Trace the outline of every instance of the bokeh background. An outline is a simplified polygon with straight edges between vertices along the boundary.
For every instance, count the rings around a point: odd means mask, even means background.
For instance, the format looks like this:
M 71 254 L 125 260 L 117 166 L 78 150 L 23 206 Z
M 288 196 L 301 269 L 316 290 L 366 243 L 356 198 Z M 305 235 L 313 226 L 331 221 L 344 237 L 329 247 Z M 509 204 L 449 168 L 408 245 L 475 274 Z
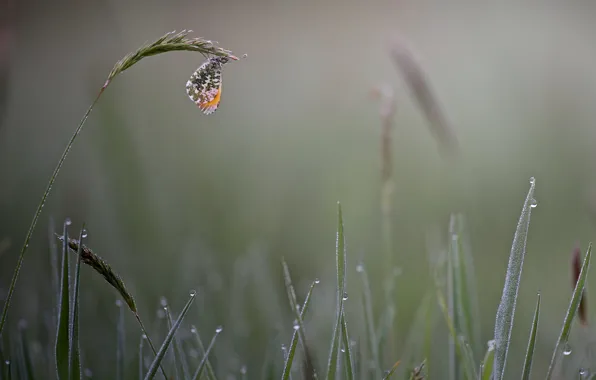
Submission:
M 534 376 L 544 377 L 571 293 L 570 252 L 578 243 L 584 250 L 595 237 L 596 187 L 595 165 L 596 75 L 596 5 L 585 1 L 476 2 L 468 1 L 300 1 L 263 0 L 214 2 L 200 1 L 4 1 L 0 10 L 0 76 L 0 296 L 5 296 L 20 247 L 44 187 L 68 139 L 117 59 L 171 30 L 189 29 L 246 59 L 225 66 L 222 105 L 213 116 L 204 116 L 188 99 L 183 85 L 204 58 L 192 52 L 176 52 L 146 59 L 118 77 L 99 102 L 65 164 L 40 221 L 24 263 L 9 318 L 9 332 L 25 321 L 42 365 L 52 366 L 43 358 L 53 338 L 46 328 L 54 303 L 48 237 L 52 217 L 58 232 L 65 217 L 71 217 L 76 231 L 84 221 L 89 226 L 88 244 L 120 273 L 155 332 L 159 327 L 160 297 L 165 296 L 176 311 L 181 308 L 192 288 L 200 293 L 189 319 L 207 339 L 218 324 L 225 327 L 215 349 L 214 362 L 221 378 L 234 378 L 246 364 L 249 378 L 261 378 L 261 366 L 267 359 L 282 365 L 281 343 L 289 344 L 293 321 L 284 288 L 280 260 L 287 259 L 301 300 L 313 279 L 321 278 L 307 326 L 320 368 L 325 365 L 334 312 L 336 201 L 343 204 L 348 252 L 348 319 L 355 338 L 364 333 L 359 279 L 354 267 L 362 259 L 368 268 L 377 315 L 383 308 L 383 273 L 386 265 L 382 241 L 379 102 L 369 96 L 376 85 L 393 86 L 397 105 L 392 143 L 394 264 L 402 271 L 397 283 L 396 360 L 408 350 L 406 339 L 417 308 L 432 279 L 429 271 L 428 234 L 446 239 L 450 212 L 460 212 L 466 217 L 476 273 L 483 346 L 474 348 L 479 361 L 491 336 L 513 235 L 531 175 L 536 177 L 538 206 L 533 212 L 507 374 L 518 376 L 538 290 L 543 299 Z M 82 268 L 81 331 L 84 364 L 97 379 L 113 376 L 116 343 L 117 295 L 94 271 Z M 440 150 L 424 116 L 389 55 L 390 41 L 397 35 L 406 40 L 416 54 L 460 143 L 457 156 L 447 159 Z M 573 352 L 563 362 L 569 372 L 594 362 L 592 325 L 582 329 L 576 325 L 570 341 Z M 441 379 L 446 367 L 446 332 L 440 317 L 434 335 L 434 376 Z M 126 314 L 128 362 L 134 374 L 139 332 L 132 315 Z M 588 288 L 588 306 L 596 299 Z

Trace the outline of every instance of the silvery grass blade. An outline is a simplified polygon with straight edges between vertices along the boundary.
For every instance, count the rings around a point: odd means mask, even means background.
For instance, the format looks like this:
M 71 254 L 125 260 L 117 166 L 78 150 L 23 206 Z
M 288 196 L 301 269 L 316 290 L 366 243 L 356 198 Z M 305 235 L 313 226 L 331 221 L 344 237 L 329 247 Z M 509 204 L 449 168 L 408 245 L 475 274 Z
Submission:
M 501 300 L 497 310 L 496 317 L 494 337 L 495 343 L 494 380 L 503 380 L 513 324 L 519 287 L 526 250 L 526 244 L 532 208 L 536 206 L 536 202 L 534 198 L 535 180 L 532 176 L 530 180 L 530 188 L 527 194 L 521 213 L 514 236 Z
M 173 343 L 174 361 L 177 378 L 189 379 L 190 375 L 187 364 L 184 357 L 180 342 L 176 334 L 174 336 Z M 170 307 L 166 304 L 164 308 L 169 327 L 170 329 L 173 323 L 172 316 L 170 311 Z
M 145 376 L 145 380 L 151 380 L 155 375 L 159 367 L 176 332 L 179 328 L 192 303 L 196 297 L 196 291 L 191 291 L 189 299 L 184 307 L 181 312 L 178 318 L 172 327 L 169 331 L 156 356 L 150 366 L 149 370 Z
M 554 350 L 546 377 L 546 380 L 550 380 L 552 376 L 559 356 L 568 340 L 572 324 L 583 294 L 584 288 L 588 273 L 591 257 L 592 243 L 590 243 L 582 265 L 580 274 L 573 292 L 569 307 L 566 314 L 561 331 Z
M 349 337 L 347 323 L 345 319 L 345 309 L 342 313 L 341 324 L 342 339 L 343 345 L 344 363 L 346 374 L 346 380 L 354 380 L 354 370 L 352 356 L 352 349 Z
M 338 226 L 336 240 L 336 258 L 337 280 L 337 298 L 336 321 L 332 335 L 331 346 L 328 363 L 326 379 L 329 380 L 336 380 L 335 379 L 339 357 L 341 329 L 341 320 L 343 315 L 343 311 L 345 294 L 345 278 L 346 270 L 345 265 L 346 258 L 344 234 L 343 220 L 341 204 L 338 201 Z
M 531 372 L 534 352 L 535 346 L 536 336 L 539 320 L 540 307 L 541 297 L 539 292 L 538 296 L 534 316 L 532 323 L 529 340 L 526 353 L 522 374 L 522 380 L 529 380 Z

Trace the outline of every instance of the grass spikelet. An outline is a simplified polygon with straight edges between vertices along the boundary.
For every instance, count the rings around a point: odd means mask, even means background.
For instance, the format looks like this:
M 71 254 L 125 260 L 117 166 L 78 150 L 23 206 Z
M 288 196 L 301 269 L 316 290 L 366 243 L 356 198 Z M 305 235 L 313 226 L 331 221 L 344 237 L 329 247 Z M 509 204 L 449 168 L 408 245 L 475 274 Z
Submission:
M 119 74 L 128 69 L 146 57 L 174 51 L 193 51 L 208 55 L 226 56 L 234 60 L 239 60 L 234 56 L 229 51 L 215 46 L 211 41 L 200 38 L 188 38 L 189 31 L 184 30 L 178 33 L 174 32 L 165 34 L 152 43 L 146 44 L 132 53 L 127 54 L 124 58 L 117 62 L 109 74 L 107 79 L 92 103 L 83 116 L 79 124 L 70 138 L 50 178 L 35 212 L 18 257 L 0 319 L 0 335 L 3 330 L 22 264 L 36 226 L 44 206 L 65 160 L 93 109 L 112 80 Z
M 451 153 L 456 153 L 458 148 L 458 141 L 453 129 L 446 117 L 444 112 L 421 66 L 410 49 L 403 40 L 399 38 L 395 38 L 392 43 L 390 50 L 391 56 L 399 72 L 402 76 L 431 127 L 431 131 L 439 143 L 439 147 Z

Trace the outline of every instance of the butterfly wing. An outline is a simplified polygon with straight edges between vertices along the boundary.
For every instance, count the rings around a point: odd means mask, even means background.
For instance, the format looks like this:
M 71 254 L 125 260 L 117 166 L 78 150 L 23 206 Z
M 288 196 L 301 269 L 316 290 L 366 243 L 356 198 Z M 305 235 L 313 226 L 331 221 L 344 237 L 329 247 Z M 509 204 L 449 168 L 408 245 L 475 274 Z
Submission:
M 206 115 L 212 114 L 218 107 L 221 99 L 222 81 L 222 63 L 217 58 L 210 58 L 201 65 L 191 76 L 186 85 L 186 90 L 189 97 Z

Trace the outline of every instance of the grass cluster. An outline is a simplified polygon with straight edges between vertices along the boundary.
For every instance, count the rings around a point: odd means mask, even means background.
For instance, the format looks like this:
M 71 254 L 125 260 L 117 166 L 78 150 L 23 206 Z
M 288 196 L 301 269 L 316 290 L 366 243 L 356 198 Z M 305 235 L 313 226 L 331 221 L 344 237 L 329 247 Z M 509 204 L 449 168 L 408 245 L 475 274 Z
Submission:
M 352 333 L 346 311 L 346 281 L 348 265 L 342 208 L 338 202 L 338 211 L 335 258 L 336 262 L 335 311 L 325 364 L 320 364 L 308 339 L 306 318 L 311 310 L 311 299 L 320 281 L 313 280 L 302 302 L 298 299 L 288 264 L 282 259 L 284 281 L 293 318 L 291 342 L 283 348 L 283 370 L 279 373 L 265 368 L 266 377 L 286 380 L 294 378 L 317 379 L 426 379 L 435 359 L 431 353 L 434 305 L 438 305 L 448 332 L 447 369 L 441 379 L 502 380 L 505 375 L 532 210 L 537 205 L 534 196 L 536 182 L 532 177 L 513 239 L 501 300 L 496 313 L 493 340 L 481 342 L 472 254 L 466 244 L 463 216 L 453 215 L 449 224 L 449 241 L 446 248 L 432 263 L 433 281 L 421 302 L 403 353 L 398 357 L 391 345 L 391 331 L 395 326 L 395 275 L 389 265 L 384 306 L 381 316 L 374 316 L 372 292 L 365 263 L 354 266 L 362 284 L 362 310 L 365 321 L 364 336 Z M 65 220 L 62 233 L 52 236 L 62 243 L 60 266 L 55 268 L 57 306 L 53 328 L 56 332 L 53 349 L 46 354 L 53 359 L 56 378 L 73 380 L 86 377 L 79 337 L 79 320 L 80 278 L 83 264 L 96 272 L 120 295 L 118 320 L 116 326 L 117 343 L 115 378 L 214 379 L 218 378 L 209 358 L 223 327 L 216 327 L 208 345 L 204 344 L 197 328 L 188 323 L 187 316 L 198 293 L 190 291 L 187 301 L 178 312 L 163 298 L 162 307 L 168 330 L 159 345 L 154 344 L 157 334 L 146 329 L 133 296 L 115 270 L 90 247 L 85 244 L 87 233 L 83 224 L 76 239 L 69 235 L 70 220 Z M 31 344 L 22 325 L 15 334 L 4 329 L 20 269 L 32 235 L 52 186 L 68 153 L 97 100 L 114 77 L 146 57 L 170 51 L 189 50 L 211 55 L 232 56 L 229 51 L 215 47 L 209 40 L 187 38 L 187 32 L 168 34 L 130 54 L 116 64 L 94 103 L 84 116 L 68 144 L 47 186 L 23 244 L 0 321 L 0 380 L 47 378 L 49 374 L 36 367 Z M 439 135 L 453 148 L 456 142 L 420 69 L 404 47 L 397 44 L 392 51 L 397 67 L 404 72 L 416 97 Z M 583 315 L 583 295 L 592 255 L 590 243 L 582 262 L 578 256 L 575 285 L 547 372 L 547 380 L 557 376 L 576 314 Z M 386 111 L 382 113 L 384 124 L 382 140 L 382 206 L 385 245 L 388 259 L 392 256 L 391 196 L 392 192 L 390 141 L 391 119 L 393 114 L 391 92 L 385 91 Z M 541 298 L 538 294 L 534 316 L 531 324 L 524 363 L 520 375 L 522 379 L 530 379 L 539 325 Z M 139 346 L 136 355 L 129 354 L 124 343 L 125 307 L 132 313 L 138 325 Z M 127 357 L 139 360 L 134 374 L 127 370 Z M 596 378 L 587 370 L 577 368 L 578 375 L 585 379 Z M 487 346 L 481 361 L 474 353 Z M 185 327 L 190 332 L 191 340 L 179 333 Z M 249 378 L 244 367 L 240 374 L 242 378 Z M 74 271 L 71 267 L 71 255 L 75 258 Z M 264 365 L 276 368 L 271 362 Z

